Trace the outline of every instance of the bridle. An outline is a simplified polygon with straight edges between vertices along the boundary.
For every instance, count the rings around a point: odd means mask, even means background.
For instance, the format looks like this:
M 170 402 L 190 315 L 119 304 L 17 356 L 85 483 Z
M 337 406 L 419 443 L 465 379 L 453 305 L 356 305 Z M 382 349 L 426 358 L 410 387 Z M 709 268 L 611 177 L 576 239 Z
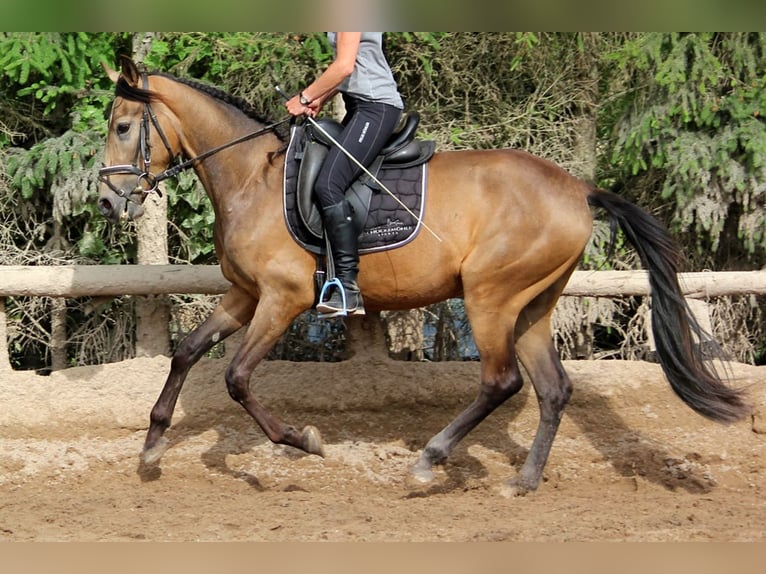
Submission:
M 143 204 L 147 196 L 153 193 L 162 194 L 158 189 L 159 183 L 166 179 L 175 177 L 181 172 L 192 167 L 196 163 L 222 150 L 275 130 L 279 126 L 291 120 L 291 116 L 207 151 L 185 161 L 181 161 L 180 154 L 174 154 L 167 138 L 149 102 L 144 104 L 137 147 L 132 163 L 100 167 L 97 178 L 120 197 L 138 204 Z M 151 172 L 151 156 L 150 131 L 152 125 L 157 132 L 174 165 L 157 174 Z M 136 176 L 136 183 L 133 189 L 127 192 L 112 183 L 110 177 L 114 175 L 124 175 L 131 174 Z M 148 81 L 147 74 L 142 74 L 142 84 L 144 89 L 148 89 Z M 140 201 L 133 197 L 140 194 Z M 140 157 L 142 168 L 138 167 Z

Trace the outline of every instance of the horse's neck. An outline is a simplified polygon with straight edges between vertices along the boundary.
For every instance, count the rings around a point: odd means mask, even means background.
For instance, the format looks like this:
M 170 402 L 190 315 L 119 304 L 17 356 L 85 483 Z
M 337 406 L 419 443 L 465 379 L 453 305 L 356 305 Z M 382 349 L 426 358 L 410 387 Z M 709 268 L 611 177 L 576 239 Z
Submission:
M 196 157 L 245 135 L 258 131 L 265 127 L 236 110 L 190 88 L 192 94 L 176 103 L 174 110 L 182 126 L 180 142 L 184 155 L 189 158 Z M 253 194 L 259 192 L 259 186 L 248 185 L 248 181 L 274 166 L 269 163 L 269 152 L 277 150 L 280 144 L 274 133 L 268 133 L 221 150 L 195 165 L 194 169 L 204 186 L 214 206 L 219 207 L 226 202 L 226 196 L 232 196 L 246 188 Z

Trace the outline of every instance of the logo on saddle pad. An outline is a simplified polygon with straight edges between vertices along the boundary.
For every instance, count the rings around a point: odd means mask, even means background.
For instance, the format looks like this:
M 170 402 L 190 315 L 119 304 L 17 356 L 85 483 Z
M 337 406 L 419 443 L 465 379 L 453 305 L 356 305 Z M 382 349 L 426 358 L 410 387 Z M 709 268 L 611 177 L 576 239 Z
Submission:
M 316 254 L 325 252 L 322 225 L 318 207 L 313 199 L 313 186 L 322 163 L 332 143 L 327 141 L 308 124 L 292 127 L 290 141 L 286 154 L 283 193 L 284 215 L 288 229 L 295 240 L 304 248 Z M 409 209 L 422 219 L 427 179 L 427 162 L 434 153 L 435 142 L 412 139 L 420 117 L 415 113 L 410 113 L 402 128 L 393 134 L 390 140 L 368 170 Z M 420 228 L 420 223 L 371 179 L 363 173 L 345 195 L 354 212 L 354 222 L 359 232 L 359 253 L 367 253 L 400 247 L 415 238 Z M 342 129 L 339 123 L 327 120 L 320 120 L 323 129 L 335 137 Z

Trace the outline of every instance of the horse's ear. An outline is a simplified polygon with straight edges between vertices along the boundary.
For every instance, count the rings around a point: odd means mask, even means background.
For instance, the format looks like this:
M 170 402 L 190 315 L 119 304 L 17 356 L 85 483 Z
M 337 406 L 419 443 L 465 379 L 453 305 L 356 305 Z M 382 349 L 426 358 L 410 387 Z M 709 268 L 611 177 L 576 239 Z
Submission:
M 101 65 L 107 75 L 113 83 L 116 83 L 119 77 L 119 73 L 111 68 L 106 62 L 102 61 Z
M 136 65 L 129 56 L 122 55 L 120 59 L 122 68 L 122 75 L 128 82 L 130 84 L 134 86 L 138 86 L 140 81 L 140 74 Z

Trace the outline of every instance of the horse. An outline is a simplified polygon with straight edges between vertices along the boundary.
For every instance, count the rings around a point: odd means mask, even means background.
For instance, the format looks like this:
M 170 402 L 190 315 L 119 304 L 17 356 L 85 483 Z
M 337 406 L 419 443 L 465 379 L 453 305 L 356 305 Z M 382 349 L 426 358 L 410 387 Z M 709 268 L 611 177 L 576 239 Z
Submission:
M 478 396 L 426 444 L 410 468 L 413 479 L 426 484 L 434 479 L 433 466 L 443 464 L 458 443 L 492 412 L 523 387 L 522 364 L 536 393 L 540 418 L 529 452 L 519 471 L 500 486 L 505 495 L 522 495 L 537 489 L 573 385 L 555 348 L 551 328 L 551 314 L 591 235 L 595 208 L 600 208 L 623 233 L 648 271 L 651 291 L 651 316 L 658 360 L 672 389 L 688 407 L 714 422 L 733 423 L 751 412 L 743 391 L 728 384 L 705 358 L 694 341 L 703 333 L 686 304 L 676 276 L 682 253 L 665 226 L 649 213 L 615 193 L 582 181 L 553 162 L 516 149 L 437 151 L 429 161 L 423 223 L 434 233 L 421 233 L 403 247 L 361 256 L 359 279 L 368 312 L 421 307 L 450 298 L 462 298 L 481 362 Z M 208 350 L 249 323 L 241 345 L 225 371 L 225 384 L 231 398 L 242 406 L 271 441 L 323 457 L 321 433 L 310 424 L 299 430 L 266 409 L 249 388 L 252 372 L 298 315 L 314 306 L 316 256 L 298 244 L 286 229 L 282 202 L 285 138 L 274 124 L 253 112 L 243 101 L 202 82 L 139 69 L 133 61 L 123 57 L 119 72 L 104 66 L 115 86 L 99 183 L 98 210 L 112 222 L 141 216 L 143 199 L 155 190 L 158 181 L 192 168 L 204 187 L 215 212 L 215 248 L 222 272 L 231 285 L 211 314 L 181 342 L 172 356 L 168 377 L 154 406 L 141 455 L 141 464 L 156 465 L 170 444 L 165 436 L 187 373 Z

